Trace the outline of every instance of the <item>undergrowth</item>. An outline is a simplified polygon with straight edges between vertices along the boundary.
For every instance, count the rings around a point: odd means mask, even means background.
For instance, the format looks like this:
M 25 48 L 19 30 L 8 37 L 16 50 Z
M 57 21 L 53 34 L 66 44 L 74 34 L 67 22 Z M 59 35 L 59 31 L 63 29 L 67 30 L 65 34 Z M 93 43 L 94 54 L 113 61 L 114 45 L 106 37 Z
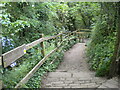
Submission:
M 115 39 L 116 32 L 117 31 L 115 31 L 111 33 L 106 33 L 108 32 L 108 28 L 107 27 L 106 22 L 103 22 L 101 23 L 98 21 L 93 29 L 91 40 L 89 44 L 88 45 L 87 54 L 89 57 L 89 63 L 91 67 L 89 68 L 96 71 L 96 76 L 107 76 L 109 72 L 110 62 L 111 62 L 111 58 L 113 55 L 114 48 L 116 37 Z

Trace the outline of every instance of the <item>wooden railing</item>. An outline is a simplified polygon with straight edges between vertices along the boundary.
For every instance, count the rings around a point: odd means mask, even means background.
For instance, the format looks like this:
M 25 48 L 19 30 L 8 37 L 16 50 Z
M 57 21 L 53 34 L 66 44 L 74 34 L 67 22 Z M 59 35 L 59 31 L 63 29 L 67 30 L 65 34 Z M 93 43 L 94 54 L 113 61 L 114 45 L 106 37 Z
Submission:
M 61 33 L 57 35 L 49 37 L 45 37 L 41 36 L 41 38 L 37 40 L 32 42 L 33 43 L 25 44 L 24 44 L 14 49 L 3 54 L 1 59 L 2 63 L 1 63 L 3 67 L 4 68 L 8 67 L 10 64 L 14 62 L 25 54 L 26 54 L 26 50 L 30 50 L 28 49 L 32 48 L 37 45 L 38 45 L 39 43 L 42 48 L 41 53 L 43 56 L 42 60 L 40 60 L 36 66 L 20 81 L 15 87 L 16 88 L 21 87 L 21 85 L 26 83 L 33 75 L 46 60 L 48 57 L 59 49 L 65 41 L 69 41 L 73 39 L 80 38 L 78 39 L 82 39 L 83 38 L 79 35 L 84 34 L 84 32 L 81 32 L 75 31 L 73 32 L 67 32 Z M 59 37 L 60 44 L 56 46 L 57 47 L 48 54 L 46 56 L 44 53 L 44 46 L 43 42 L 51 39 L 57 39 Z M 70 37 L 70 36 L 74 36 L 73 35 L 77 37 L 71 38 Z M 68 36 L 68 39 L 65 38 L 67 38 Z
M 15 61 L 21 57 L 25 54 L 26 54 L 26 50 L 30 50 L 28 49 L 32 48 L 38 44 L 43 42 L 47 40 L 53 39 L 60 36 L 61 35 L 62 35 L 62 33 L 55 36 L 47 37 L 43 37 L 37 40 L 32 42 L 33 43 L 25 44 L 24 44 L 12 50 L 7 52 L 2 55 L 2 66 L 5 68 Z M 42 48 L 43 48 L 43 47 L 42 46 Z

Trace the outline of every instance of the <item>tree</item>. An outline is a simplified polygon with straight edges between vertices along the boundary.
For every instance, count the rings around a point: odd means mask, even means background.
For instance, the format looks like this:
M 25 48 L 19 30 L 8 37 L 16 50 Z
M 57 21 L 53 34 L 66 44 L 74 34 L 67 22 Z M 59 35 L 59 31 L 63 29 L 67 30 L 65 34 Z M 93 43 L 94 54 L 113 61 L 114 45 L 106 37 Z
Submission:
M 91 69 L 96 70 L 96 75 L 99 76 L 109 76 L 110 72 L 112 75 L 117 69 L 116 64 L 117 66 L 116 61 L 115 63 L 117 57 L 118 43 L 119 36 L 116 35 L 119 35 L 118 29 L 117 29 L 119 25 L 118 24 L 119 19 L 118 18 L 118 11 L 117 6 L 119 6 L 118 3 L 109 2 L 111 3 L 106 2 L 102 2 L 98 4 L 102 5 L 101 6 L 100 14 L 99 15 L 96 19 L 97 19 L 97 21 L 93 26 L 93 31 L 90 44 L 88 46 L 88 55 L 90 59 L 89 62 L 91 65 Z M 117 39 L 117 44 L 116 42 Z
M 118 27 L 116 29 L 117 29 L 117 40 L 116 40 L 115 49 L 114 49 L 114 53 L 112 58 L 111 66 L 110 66 L 109 78 L 113 77 L 114 75 L 116 75 L 117 73 L 120 75 L 119 71 L 120 71 L 120 58 L 119 58 L 120 57 L 120 54 L 119 53 L 120 53 L 120 3 L 118 3 L 116 5 L 117 6 L 117 21 L 116 22 L 117 25 L 116 26 Z M 118 58 L 119 58 L 119 59 Z M 117 61 L 116 61 L 117 60 Z

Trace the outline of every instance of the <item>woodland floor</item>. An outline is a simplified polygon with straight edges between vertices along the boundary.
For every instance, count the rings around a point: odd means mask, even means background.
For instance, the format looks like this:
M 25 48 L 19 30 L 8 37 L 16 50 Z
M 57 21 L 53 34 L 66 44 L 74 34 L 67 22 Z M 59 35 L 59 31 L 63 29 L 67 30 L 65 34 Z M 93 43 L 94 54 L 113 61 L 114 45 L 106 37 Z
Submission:
M 63 60 L 56 70 L 55 72 L 49 72 L 42 80 L 42 88 L 118 88 L 118 78 L 115 77 L 115 78 L 108 80 L 104 77 L 104 78 L 99 77 L 95 77 L 95 72 L 89 70 L 89 66 L 87 62 L 87 59 L 85 55 L 85 50 L 86 48 L 85 43 L 78 43 L 74 45 L 71 49 L 66 52 L 65 52 Z

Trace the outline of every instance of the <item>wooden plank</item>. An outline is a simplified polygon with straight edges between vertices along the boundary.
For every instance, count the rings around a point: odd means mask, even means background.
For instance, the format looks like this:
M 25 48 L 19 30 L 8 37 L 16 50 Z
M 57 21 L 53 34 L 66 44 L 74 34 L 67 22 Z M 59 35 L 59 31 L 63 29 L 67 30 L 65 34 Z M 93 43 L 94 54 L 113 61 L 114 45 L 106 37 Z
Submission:
M 58 57 L 59 56 L 55 56 L 55 57 L 51 62 L 50 64 L 53 64 Z M 62 49 L 64 46 L 61 46 Z M 61 52 L 62 52 L 62 50 L 58 51 Z
M 37 40 L 32 42 L 32 43 L 27 44 L 26 46 L 26 50 L 27 50 L 35 46 L 41 42 L 45 41 L 43 40 L 45 39 L 41 38 Z
M 52 39 L 57 37 L 63 34 L 61 33 L 55 36 L 48 37 L 37 39 L 39 40 L 33 41 L 33 42 L 26 45 L 25 44 L 14 49 L 9 51 L 2 55 L 3 57 L 3 66 L 4 68 L 8 66 L 16 60 L 24 55 L 26 51 L 27 50 L 42 42 L 46 40 Z M 2 61 L 0 57 L 0 65 L 2 65 Z
M 89 31 L 85 30 L 80 30 L 80 32 L 84 32 L 89 33 L 93 31 L 87 30 Z
M 66 38 L 73 34 L 74 33 L 76 33 L 76 31 L 72 32 L 69 32 L 67 35 L 66 34 L 64 38 Z
M 65 32 L 61 33 L 60 33 L 57 35 L 49 37 L 46 37 L 45 40 L 54 39 L 58 37 L 64 33 Z
M 70 38 L 69 41 L 77 39 L 75 38 Z
M 57 35 L 49 37 L 41 38 L 37 40 L 32 42 L 33 43 L 30 43 L 25 46 L 25 44 L 16 48 L 12 50 L 7 52 L 8 53 L 3 54 L 3 59 L 4 67 L 7 67 L 8 66 L 13 62 L 19 58 L 24 55 L 24 49 L 28 50 L 29 49 L 44 41 L 47 40 L 53 39 L 58 37 L 64 34 L 65 34 L 65 32 L 63 33 L 61 33 Z M 68 33 L 68 36 L 67 34 L 66 37 L 65 38 L 73 33 L 77 32 L 75 31 L 73 32 L 69 32 L 69 34 L 67 31 L 66 33 Z M 1 64 L 1 63 L 0 62 L 0 64 Z
M 87 33 L 85 32 L 75 32 L 81 34 Z
M 3 57 L 3 61 L 4 65 L 3 66 L 4 68 L 8 66 L 13 62 L 25 54 L 25 44 L 23 45 L 18 47 L 10 51 L 9 51 L 2 55 Z
M 23 85 L 21 84 L 25 84 L 33 75 L 39 68 L 46 60 L 49 56 L 59 49 L 59 47 L 62 45 L 63 41 L 58 47 L 53 50 L 42 59 L 30 72 L 15 86 L 15 88 L 19 88 Z
M 47 37 L 41 38 L 35 41 L 33 41 L 33 42 L 26 45 L 26 50 L 30 49 L 31 48 L 44 41 L 47 40 L 53 39 L 61 35 L 62 34 L 64 33 L 61 33 L 55 36 Z
M 57 58 L 57 57 L 56 55 L 55 59 L 52 60 L 50 64 L 53 64 L 54 62 Z

